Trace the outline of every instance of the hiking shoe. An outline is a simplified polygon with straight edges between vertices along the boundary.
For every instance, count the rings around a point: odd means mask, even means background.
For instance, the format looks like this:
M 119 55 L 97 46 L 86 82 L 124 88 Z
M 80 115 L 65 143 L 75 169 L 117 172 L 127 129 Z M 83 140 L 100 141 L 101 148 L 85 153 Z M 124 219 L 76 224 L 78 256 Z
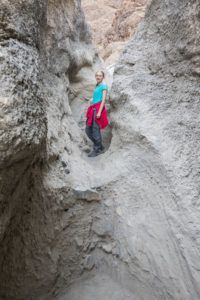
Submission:
M 93 151 L 88 154 L 88 157 L 95 157 L 101 154 L 102 153 L 104 152 L 102 150 L 96 151 L 93 150 Z
M 93 157 L 97 156 L 97 152 L 93 150 L 88 154 L 88 157 Z

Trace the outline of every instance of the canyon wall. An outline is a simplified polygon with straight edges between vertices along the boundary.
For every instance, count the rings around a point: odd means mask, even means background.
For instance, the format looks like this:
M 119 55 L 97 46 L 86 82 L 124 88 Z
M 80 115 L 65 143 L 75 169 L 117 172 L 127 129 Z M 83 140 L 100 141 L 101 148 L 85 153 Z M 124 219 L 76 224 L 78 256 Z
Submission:
M 91 97 L 91 90 L 94 85 L 94 73 L 99 67 L 99 60 L 96 52 L 91 45 L 91 37 L 82 13 L 80 1 L 51 1 L 30 0 L 18 1 L 1 1 L 0 15 L 0 57 L 1 61 L 0 70 L 0 103 L 1 107 L 0 114 L 0 222 L 0 299 L 50 299 L 53 293 L 59 289 L 71 275 L 70 265 L 80 272 L 79 259 L 79 250 L 75 244 L 71 247 L 75 236 L 69 227 L 70 223 L 76 230 L 76 223 L 81 223 L 79 235 L 83 238 L 81 231 L 86 217 L 83 213 L 81 200 L 76 207 L 78 218 L 69 210 L 74 204 L 77 196 L 73 196 L 72 186 L 81 184 L 81 171 L 78 160 L 82 152 L 82 148 L 87 142 L 83 133 L 76 121 L 76 112 L 72 108 L 75 97 L 79 108 L 79 117 L 84 114 L 87 104 L 86 98 Z M 82 175 L 87 182 L 87 175 Z M 93 209 L 91 205 L 87 213 Z
M 94 72 L 100 65 L 98 56 L 91 44 L 91 37 L 84 19 L 80 1 L 71 0 L 49 1 L 32 0 L 26 1 L 2 0 L 1 4 L 0 33 L 0 79 L 1 83 L 0 114 L 0 212 L 0 299 L 19 300 L 25 299 L 54 300 L 102 300 L 113 299 L 140 300 L 171 299 L 192 300 L 200 298 L 199 203 L 199 134 L 200 130 L 199 119 L 200 100 L 199 70 L 200 66 L 199 37 L 199 1 L 172 0 L 153 0 L 133 39 L 129 42 L 116 66 L 110 102 L 111 108 L 110 120 L 112 131 L 106 152 L 95 158 L 88 158 L 84 148 L 89 145 L 83 131 L 83 112 L 87 105 L 85 98 L 90 97 Z
M 199 231 L 200 227 L 199 216 L 199 188 L 200 178 L 199 174 L 200 162 L 199 156 L 200 144 L 199 136 L 200 130 L 199 121 L 200 97 L 200 17 L 200 1 L 161 1 L 153 0 L 142 23 L 133 39 L 127 45 L 115 69 L 111 103 L 113 108 L 112 118 L 114 127 L 113 136 L 116 143 L 121 144 L 120 150 L 124 148 L 123 153 L 130 162 L 128 176 L 124 184 L 124 192 L 121 196 L 121 207 L 129 233 L 127 251 L 132 273 L 135 280 L 136 299 L 200 299 L 199 282 L 200 278 L 199 267 Z M 129 199 L 128 204 L 124 205 L 125 199 Z
M 136 30 L 138 25 L 144 16 L 146 8 L 150 0 L 120 0 L 116 1 L 110 0 L 82 0 L 83 8 L 92 33 L 93 41 L 96 46 L 99 53 L 105 62 L 107 66 L 111 66 L 115 64 L 127 42 Z

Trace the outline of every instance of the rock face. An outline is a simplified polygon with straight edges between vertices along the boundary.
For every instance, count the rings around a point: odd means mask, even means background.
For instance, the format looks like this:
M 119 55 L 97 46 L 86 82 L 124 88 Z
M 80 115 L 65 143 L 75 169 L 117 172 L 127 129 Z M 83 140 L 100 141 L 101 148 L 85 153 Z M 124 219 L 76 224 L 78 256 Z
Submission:
M 107 65 L 111 65 L 115 63 L 119 57 L 120 54 L 126 43 L 136 30 L 137 26 L 144 16 L 147 4 L 151 1 L 147 0 L 120 0 L 116 1 L 110 0 L 83 0 L 82 2 L 84 11 L 89 24 L 90 24 L 93 36 L 93 40 L 101 56 L 104 60 Z
M 29 0 L 15 1 L 0 1 L 1 8 L 0 15 L 0 116 L 0 268 L 1 278 L 0 299 L 49 299 L 71 273 L 70 266 L 75 260 L 80 273 L 79 260 L 79 250 L 75 252 L 76 246 L 72 232 L 72 238 L 68 237 L 69 224 L 75 224 L 74 213 L 71 209 L 76 201 L 72 189 L 79 189 L 75 185 L 79 184 L 82 190 L 91 190 L 89 185 L 82 187 L 81 180 L 74 179 L 82 173 L 79 164 L 79 158 L 82 152 L 81 147 L 85 145 L 85 138 L 75 119 L 76 112 L 73 108 L 73 102 L 75 98 L 84 115 L 85 103 L 84 97 L 88 97 L 94 84 L 94 72 L 99 66 L 99 59 L 91 44 L 91 38 L 81 8 L 80 1 L 51 1 Z M 76 209 L 79 214 L 77 221 L 81 223 L 79 235 L 83 238 L 84 217 L 88 221 L 87 216 L 83 214 L 81 200 L 77 200 L 78 204 Z M 91 213 L 93 205 L 87 209 L 87 214 Z M 82 99 L 78 98 L 82 86 Z M 67 254 L 69 248 L 72 256 Z M 91 194 L 88 199 L 93 200 Z M 75 168 L 76 175 L 72 174 Z M 71 158 L 75 167 L 70 162 Z
M 98 57 L 91 45 L 91 38 L 84 20 L 79 1 L 41 1 L 37 0 L 11 1 L 1 1 L 0 46 L 1 65 L 0 70 L 1 105 L 0 118 L 1 139 L 0 182 L 0 299 L 19 300 L 23 299 L 96 300 L 118 299 L 155 300 L 171 299 L 192 300 L 200 298 L 199 203 L 199 138 L 200 126 L 198 120 L 200 105 L 199 96 L 200 92 L 199 77 L 200 60 L 199 45 L 199 0 L 185 1 L 153 0 L 136 34 L 126 47 L 115 70 L 114 81 L 111 97 L 112 112 L 110 118 L 112 126 L 112 140 L 109 148 L 103 155 L 89 159 L 83 151 L 86 140 L 78 123 L 83 106 L 80 96 L 83 91 L 89 95 L 94 71 L 99 65 Z
M 134 38 L 125 49 L 115 70 L 112 98 L 113 113 L 112 117 L 114 126 L 113 139 L 126 158 L 126 161 L 130 160 L 129 169 L 125 180 L 120 182 L 124 190 L 121 195 L 120 212 L 124 221 L 121 226 L 127 228 L 123 230 L 131 235 L 122 234 L 121 240 L 126 236 L 127 247 L 126 248 L 129 267 L 135 280 L 132 286 L 135 299 L 200 299 L 199 246 L 199 233 L 200 225 L 198 216 L 199 206 L 199 188 L 200 178 L 199 173 L 200 161 L 199 157 L 200 143 L 199 137 L 200 129 L 198 112 L 200 108 L 200 54 L 199 50 L 200 40 L 200 21 L 199 16 L 200 8 L 199 1 L 161 1 L 153 0 L 146 16 Z

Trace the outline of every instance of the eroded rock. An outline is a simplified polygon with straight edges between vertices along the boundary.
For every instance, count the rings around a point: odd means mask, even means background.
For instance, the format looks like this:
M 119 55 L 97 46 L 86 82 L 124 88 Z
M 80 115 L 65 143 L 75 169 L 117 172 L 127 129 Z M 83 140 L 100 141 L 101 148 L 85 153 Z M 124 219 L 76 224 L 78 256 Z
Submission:
M 91 43 L 91 38 L 84 20 L 79 1 L 2 1 L 2 9 L 0 50 L 2 63 L 0 73 L 2 102 L 0 111 L 1 121 L 0 203 L 1 207 L 0 226 L 0 278 L 1 282 L 0 297 L 8 300 L 29 299 L 61 299 L 74 300 L 78 298 L 87 299 L 146 299 L 150 300 L 173 299 L 193 300 L 200 298 L 199 281 L 199 219 L 198 210 L 199 188 L 199 79 L 198 75 L 199 61 L 199 2 L 195 0 L 189 2 L 185 0 L 171 1 L 153 0 L 141 26 L 124 51 L 116 68 L 111 99 L 112 141 L 108 151 L 91 161 L 80 149 L 86 144 L 79 126 L 80 97 L 68 98 L 71 89 L 77 84 L 79 94 L 87 84 L 83 80 L 87 73 L 86 81 L 91 83 L 90 78 L 99 62 Z M 77 186 L 86 188 L 78 190 L 78 198 L 92 198 L 101 196 L 101 201 L 77 201 L 72 192 Z
M 80 272 L 81 256 L 73 242 L 77 226 L 80 221 L 82 237 L 86 241 L 91 224 L 92 207 L 87 208 L 87 217 L 83 212 L 85 208 L 80 206 L 74 207 L 75 199 L 72 199 L 70 191 L 77 173 L 81 171 L 76 163 L 81 159 L 80 143 L 84 144 L 83 134 L 75 119 L 75 114 L 72 109 L 72 99 L 68 100 L 69 90 L 77 83 L 76 90 L 80 92 L 79 85 L 88 94 L 94 82 L 94 70 L 100 65 L 98 57 L 91 43 L 91 37 L 81 9 L 80 1 L 45 1 L 35 0 L 23 1 L 1 1 L 0 24 L 0 95 L 0 211 L 0 276 L 1 284 L 0 299 L 54 299 L 52 287 L 55 292 L 63 286 L 62 282 L 71 277 L 73 273 L 70 266 L 75 265 Z M 83 113 L 87 105 L 86 101 L 75 97 L 81 101 Z M 70 239 L 68 233 L 70 227 L 76 223 Z M 87 180 L 87 174 L 83 174 L 83 181 Z M 73 152 L 74 156 L 72 165 L 70 158 Z M 67 254 L 69 248 L 71 255 Z
M 139 0 L 135 1 L 129 0 L 83 0 L 82 3 L 85 14 L 88 22 L 91 28 L 94 43 L 98 50 L 100 55 L 104 60 L 110 71 L 112 74 L 112 68 L 118 59 L 120 54 L 125 46 L 126 43 L 135 32 L 138 25 L 144 16 L 147 5 L 151 1 L 147 0 Z
M 73 188 L 72 191 L 74 197 L 79 200 L 84 200 L 89 202 L 94 201 L 99 201 L 101 200 L 101 196 L 100 195 L 97 191 L 90 189 L 79 188 L 77 187 L 78 188 Z

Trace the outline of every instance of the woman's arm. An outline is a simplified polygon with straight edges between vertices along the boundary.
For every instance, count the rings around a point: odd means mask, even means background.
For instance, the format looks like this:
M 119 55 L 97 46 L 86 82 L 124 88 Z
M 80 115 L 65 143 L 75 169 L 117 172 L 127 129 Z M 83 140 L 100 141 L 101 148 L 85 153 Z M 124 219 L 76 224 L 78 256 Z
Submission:
M 100 118 L 101 114 L 102 111 L 105 104 L 107 94 L 107 90 L 103 90 L 103 96 L 102 101 L 100 107 L 96 116 L 98 118 Z

